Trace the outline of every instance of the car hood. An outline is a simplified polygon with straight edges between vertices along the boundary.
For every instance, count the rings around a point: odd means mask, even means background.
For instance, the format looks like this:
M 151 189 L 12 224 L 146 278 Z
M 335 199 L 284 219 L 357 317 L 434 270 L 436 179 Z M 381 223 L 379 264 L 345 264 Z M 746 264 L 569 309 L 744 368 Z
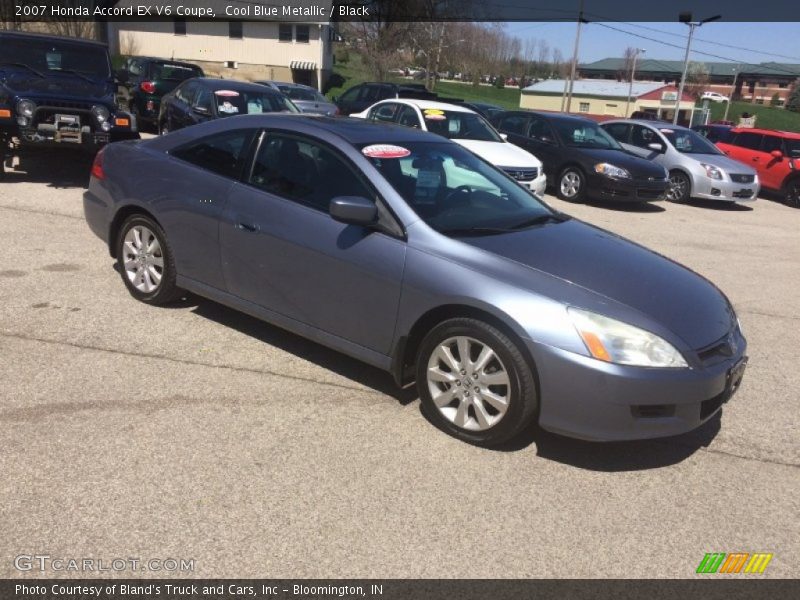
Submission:
M 639 245 L 616 235 L 574 219 L 542 226 L 507 234 L 476 237 L 460 237 L 459 241 L 555 277 L 569 284 L 576 285 L 637 311 L 677 335 L 692 349 L 700 349 L 720 339 L 731 330 L 734 314 L 726 297 L 709 281 L 679 264 Z
M 579 148 L 582 155 L 590 160 L 594 160 L 598 162 L 605 162 L 626 169 L 634 179 L 665 178 L 667 174 L 663 167 L 648 160 L 633 155 L 623 150 L 602 149 L 588 148 Z
M 513 144 L 506 142 L 498 142 L 457 139 L 453 138 L 452 141 L 466 148 L 480 157 L 496 166 L 503 167 L 537 167 L 541 168 L 542 162 L 532 154 Z
M 729 173 L 740 174 L 748 174 L 755 175 L 756 171 L 751 167 L 737 160 L 728 157 L 724 155 L 708 154 L 683 154 L 682 156 L 691 158 L 699 162 L 713 165 Z
M 14 73 L 4 77 L 3 84 L 13 93 L 20 96 L 29 96 L 33 99 L 37 98 L 66 97 L 89 99 L 105 99 L 113 93 L 109 81 L 88 81 L 80 77 L 63 74 L 42 78 L 28 73 Z

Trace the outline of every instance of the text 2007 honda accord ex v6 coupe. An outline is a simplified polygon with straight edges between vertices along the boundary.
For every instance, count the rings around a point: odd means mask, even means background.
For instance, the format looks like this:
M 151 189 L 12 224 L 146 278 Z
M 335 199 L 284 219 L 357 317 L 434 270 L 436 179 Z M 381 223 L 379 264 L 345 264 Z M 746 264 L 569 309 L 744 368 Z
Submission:
M 357 120 L 295 115 L 252 115 L 210 122 L 147 141 L 113 143 L 96 157 L 83 205 L 90 228 L 107 243 L 130 293 L 139 301 L 163 305 L 186 289 L 247 313 L 391 372 L 399 385 L 416 381 L 426 415 L 440 428 L 470 443 L 490 445 L 506 441 L 537 418 L 541 428 L 589 440 L 621 440 L 673 435 L 693 429 L 711 417 L 740 385 L 747 347 L 731 304 L 713 284 L 687 269 L 636 244 L 551 209 L 513 179 L 454 142 L 420 130 Z

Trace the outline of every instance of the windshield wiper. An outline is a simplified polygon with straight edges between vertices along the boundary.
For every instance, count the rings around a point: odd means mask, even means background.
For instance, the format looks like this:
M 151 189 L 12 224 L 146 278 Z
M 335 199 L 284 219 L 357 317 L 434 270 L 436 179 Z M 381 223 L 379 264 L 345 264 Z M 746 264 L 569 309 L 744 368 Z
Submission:
M 514 229 L 494 227 L 477 227 L 452 228 L 439 230 L 439 233 L 446 235 L 465 236 L 472 235 L 494 235 L 513 232 Z
M 539 215 L 516 224 L 511 227 L 510 230 L 514 231 L 523 229 L 550 222 L 556 223 L 560 223 L 570 219 L 571 217 L 562 213 L 549 213 L 547 214 Z
M 0 65 L 4 65 L 20 67 L 25 68 L 32 72 L 41 78 L 46 78 L 43 74 L 34 68 L 24 63 L 14 62 L 0 62 Z
M 60 69 L 51 69 L 60 72 L 61 72 L 74 74 L 91 83 L 95 82 L 90 78 L 81 72 L 76 70 L 70 69 L 64 69 L 58 68 Z

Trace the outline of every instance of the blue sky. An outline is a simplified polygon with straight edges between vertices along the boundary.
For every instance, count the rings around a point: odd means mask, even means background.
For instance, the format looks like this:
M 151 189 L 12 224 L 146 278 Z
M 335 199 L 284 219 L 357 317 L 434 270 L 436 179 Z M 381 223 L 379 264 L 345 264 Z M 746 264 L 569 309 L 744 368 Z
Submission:
M 749 63 L 756 63 L 772 61 L 800 64 L 800 23 L 738 23 L 710 22 L 696 29 L 692 45 L 692 60 L 718 61 L 719 59 L 697 53 L 696 50 Z M 649 58 L 683 60 L 689 27 L 681 23 L 612 23 L 590 23 L 583 26 L 579 55 L 580 62 L 589 62 L 608 57 L 621 57 L 627 46 L 643 48 L 647 51 L 644 56 Z M 532 22 L 528 23 L 505 23 L 507 33 L 525 39 L 530 37 L 547 41 L 551 47 L 560 48 L 566 59 L 572 56 L 576 23 L 552 23 Z M 680 46 L 676 48 L 609 29 L 604 25 Z M 785 56 L 772 56 L 751 51 L 751 49 Z M 741 50 L 713 44 L 708 41 L 742 48 Z

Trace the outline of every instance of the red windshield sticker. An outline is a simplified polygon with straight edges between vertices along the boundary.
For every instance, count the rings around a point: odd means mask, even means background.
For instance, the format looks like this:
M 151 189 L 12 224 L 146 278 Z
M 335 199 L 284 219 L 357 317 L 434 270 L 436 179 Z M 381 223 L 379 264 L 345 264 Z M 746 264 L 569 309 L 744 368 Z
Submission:
M 237 97 L 240 95 L 238 92 L 230 90 L 218 90 L 214 92 L 217 96 L 226 97 Z
M 384 159 L 389 158 L 402 158 L 410 155 L 410 150 L 399 146 L 384 144 L 377 144 L 368 146 L 362 149 L 362 154 L 371 158 L 380 158 Z

